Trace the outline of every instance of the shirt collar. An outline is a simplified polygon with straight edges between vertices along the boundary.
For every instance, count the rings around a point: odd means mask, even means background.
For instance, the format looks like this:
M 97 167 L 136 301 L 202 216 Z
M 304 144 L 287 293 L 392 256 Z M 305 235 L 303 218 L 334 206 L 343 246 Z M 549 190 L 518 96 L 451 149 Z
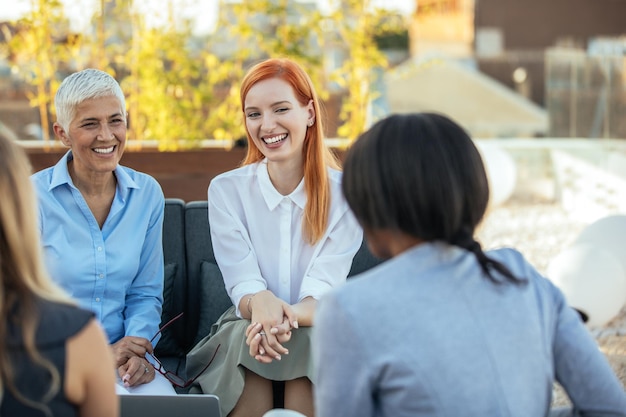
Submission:
M 49 187 L 49 191 L 59 186 L 66 184 L 75 188 L 68 169 L 68 162 L 74 159 L 71 149 L 64 155 L 53 168 L 52 178 Z M 128 194 L 130 189 L 135 188 L 140 188 L 138 184 L 133 180 L 125 170 L 118 165 L 114 171 L 117 181 L 117 189 L 123 199 L 125 199 Z
M 257 175 L 264 200 L 270 210 L 274 210 L 284 198 L 288 198 L 301 209 L 304 209 L 306 202 L 306 196 L 304 184 L 304 179 L 302 179 L 294 191 L 285 197 L 277 191 L 273 185 L 270 179 L 267 167 L 267 160 L 265 159 L 258 164 Z

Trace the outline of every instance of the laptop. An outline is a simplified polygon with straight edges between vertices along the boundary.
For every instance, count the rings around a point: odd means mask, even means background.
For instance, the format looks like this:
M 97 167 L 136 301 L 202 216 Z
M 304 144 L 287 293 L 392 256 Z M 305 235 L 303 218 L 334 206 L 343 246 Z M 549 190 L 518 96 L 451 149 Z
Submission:
M 154 395 L 119 395 L 121 408 L 120 417 L 136 417 L 140 416 L 159 417 L 222 417 L 220 411 L 218 396 L 207 394 L 181 394 L 179 395 L 162 396 Z

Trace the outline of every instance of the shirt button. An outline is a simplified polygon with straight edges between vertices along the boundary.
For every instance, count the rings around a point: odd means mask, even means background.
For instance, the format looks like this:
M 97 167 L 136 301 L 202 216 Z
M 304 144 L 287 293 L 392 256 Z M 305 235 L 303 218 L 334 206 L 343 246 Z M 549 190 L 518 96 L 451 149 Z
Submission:
M 100 298 L 96 298 L 95 300 L 96 302 L 100 302 Z
M 99 278 L 102 279 L 104 276 L 104 274 L 99 274 Z
M 102 247 L 100 246 L 98 247 L 97 248 L 98 251 L 102 251 Z

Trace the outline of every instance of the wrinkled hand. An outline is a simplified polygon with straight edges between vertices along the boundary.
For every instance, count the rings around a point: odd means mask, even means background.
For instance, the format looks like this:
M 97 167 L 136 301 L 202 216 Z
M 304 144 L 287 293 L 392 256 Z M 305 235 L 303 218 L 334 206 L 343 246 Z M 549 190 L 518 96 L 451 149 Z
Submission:
M 123 365 L 130 359 L 134 357 L 144 358 L 146 353 L 153 354 L 153 348 L 149 340 L 141 337 L 130 336 L 126 336 L 115 343 L 111 345 L 117 368 Z
M 131 387 L 151 382 L 155 377 L 155 371 L 151 364 L 146 359 L 135 356 L 131 358 L 124 364 L 118 367 L 118 373 L 123 382 L 125 387 Z

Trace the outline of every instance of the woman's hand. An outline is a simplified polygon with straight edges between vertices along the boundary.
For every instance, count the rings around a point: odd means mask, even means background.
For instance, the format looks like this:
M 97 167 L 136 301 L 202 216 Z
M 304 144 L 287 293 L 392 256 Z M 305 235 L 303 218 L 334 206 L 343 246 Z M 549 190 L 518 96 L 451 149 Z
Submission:
M 270 363 L 274 360 L 281 360 L 281 355 L 290 353 L 282 344 L 288 342 L 291 337 L 292 323 L 297 324 L 297 320 L 291 306 L 277 297 L 269 291 L 262 291 L 255 294 L 248 304 L 251 312 L 251 324 L 246 330 L 246 342 L 250 347 L 250 355 L 262 363 Z
M 123 382 L 125 387 L 131 387 L 151 382 L 155 377 L 155 371 L 151 364 L 144 358 L 135 356 L 131 358 L 124 364 L 118 367 L 118 373 Z
M 285 316 L 282 323 L 278 325 L 271 328 L 270 333 L 276 336 L 278 342 L 282 344 L 288 342 L 291 338 L 292 332 L 292 328 L 297 328 L 297 320 L 295 323 L 296 327 L 293 327 L 288 318 Z

